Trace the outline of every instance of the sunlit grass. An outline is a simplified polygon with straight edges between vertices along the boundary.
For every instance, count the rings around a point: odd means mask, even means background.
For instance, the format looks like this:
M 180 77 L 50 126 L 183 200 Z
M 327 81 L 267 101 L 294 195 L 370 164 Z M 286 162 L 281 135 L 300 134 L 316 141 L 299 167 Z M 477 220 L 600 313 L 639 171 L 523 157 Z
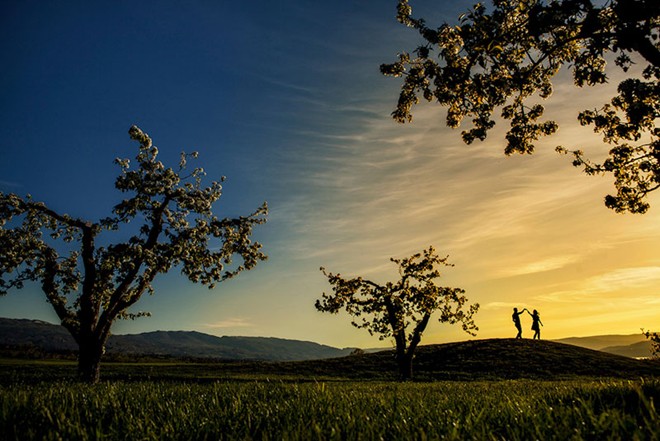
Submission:
M 372 382 L 291 383 L 260 381 L 239 382 L 233 381 L 204 384 L 145 382 L 107 382 L 94 386 L 64 382 L 8 385 L 0 388 L 0 431 L 6 439 L 140 439 L 145 440 L 178 439 L 510 439 L 660 439 L 660 420 L 654 403 L 660 398 L 660 380 L 624 381 L 575 381 L 551 382 L 526 380 L 522 381 L 410 383 Z

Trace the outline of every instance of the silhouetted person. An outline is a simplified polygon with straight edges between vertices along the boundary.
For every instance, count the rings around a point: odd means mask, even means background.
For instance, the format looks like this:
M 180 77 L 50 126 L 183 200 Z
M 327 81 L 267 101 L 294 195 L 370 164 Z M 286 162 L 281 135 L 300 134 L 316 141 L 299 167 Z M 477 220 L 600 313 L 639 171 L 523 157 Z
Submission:
M 526 308 L 519 312 L 518 311 L 514 306 L 513 310 L 512 319 L 516 328 L 518 331 L 517 336 L 516 334 L 516 339 L 521 338 L 522 338 L 522 328 L 519 315 L 520 316 L 525 310 L 526 312 Z
M 540 319 L 540 315 L 537 310 L 533 310 L 533 313 L 529 313 L 529 311 L 527 311 L 532 317 L 533 322 L 532 325 L 531 329 L 536 332 L 535 333 L 532 339 L 540 339 L 540 326 L 544 326 L 543 325 Z

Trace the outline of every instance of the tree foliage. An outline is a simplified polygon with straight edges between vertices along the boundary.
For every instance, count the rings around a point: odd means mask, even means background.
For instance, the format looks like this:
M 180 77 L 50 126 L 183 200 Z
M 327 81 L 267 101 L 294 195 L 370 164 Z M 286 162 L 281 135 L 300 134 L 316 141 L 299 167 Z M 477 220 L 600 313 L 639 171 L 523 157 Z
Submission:
M 0 193 L 0 294 L 5 294 L 11 289 L 21 289 L 26 281 L 38 282 L 64 327 L 70 332 L 80 347 L 79 366 L 82 376 L 91 381 L 98 381 L 98 364 L 112 324 L 117 318 L 134 318 L 148 313 L 128 311 L 145 292 L 153 293 L 152 283 L 158 274 L 165 273 L 177 266 L 188 279 L 213 287 L 218 282 L 234 277 L 242 271 L 251 269 L 266 257 L 261 250 L 261 244 L 250 240 L 254 226 L 265 222 L 267 208 L 266 203 L 247 217 L 219 219 L 212 212 L 213 204 L 221 198 L 223 178 L 205 187 L 202 182 L 206 172 L 201 168 L 188 170 L 187 161 L 198 153 L 182 153 L 178 169 L 167 167 L 157 159 L 158 151 L 147 134 L 134 126 L 129 129 L 130 138 L 140 143 L 136 167 L 132 169 L 129 159 L 115 159 L 121 170 L 114 186 L 127 196 L 113 208 L 110 216 L 94 222 L 59 213 L 28 196 Z M 132 235 L 124 242 L 110 243 L 102 233 L 110 234 L 132 222 Z M 236 255 L 242 260 L 238 265 L 232 263 Z
M 660 357 L 660 333 L 642 330 L 644 336 L 649 340 L 651 344 L 651 348 L 650 348 L 652 356 L 656 357 Z
M 553 91 L 552 78 L 564 67 L 570 68 L 576 87 L 591 86 L 608 82 L 607 60 L 612 60 L 626 74 L 634 62 L 641 63 L 644 69 L 641 77 L 628 76 L 618 85 L 618 93 L 600 108 L 583 110 L 578 116 L 579 123 L 593 128 L 611 148 L 608 157 L 601 163 L 591 162 L 581 151 L 558 147 L 559 152 L 572 154 L 574 166 L 583 168 L 587 174 L 612 173 L 618 194 L 605 197 L 605 204 L 618 212 L 644 213 L 650 207 L 645 196 L 660 187 L 660 129 L 656 127 L 660 112 L 660 3 L 655 0 L 611 0 L 604 2 L 585 0 L 493 0 L 492 11 L 480 3 L 461 16 L 456 25 L 444 24 L 437 28 L 429 27 L 424 20 L 413 17 L 409 0 L 399 0 L 397 18 L 399 22 L 418 31 L 424 42 L 413 51 L 400 53 L 398 61 L 380 66 L 383 74 L 404 79 L 393 119 L 402 123 L 412 121 L 412 107 L 421 100 L 436 101 L 447 108 L 446 124 L 456 129 L 466 117 L 472 119 L 472 126 L 461 134 L 466 144 L 485 139 L 489 130 L 495 126 L 494 114 L 499 108 L 501 117 L 509 123 L 504 153 L 532 153 L 538 138 L 558 131 L 557 122 L 543 119 L 544 108 L 539 100 L 549 98 Z
M 447 263 L 447 257 L 440 258 L 432 246 L 420 253 L 404 259 L 391 259 L 399 268 L 399 280 L 382 285 L 361 277 L 344 279 L 340 274 L 334 274 L 320 268 L 334 289 L 331 294 L 323 293 L 322 299 L 316 301 L 315 305 L 318 310 L 324 312 L 337 313 L 342 309 L 355 318 L 352 322 L 353 326 L 365 329 L 372 335 L 378 335 L 380 339 L 394 338 L 401 377 L 408 380 L 412 375 L 412 361 L 414 352 L 418 345 L 433 313 L 439 312 L 439 322 L 453 324 L 460 323 L 464 331 L 474 336 L 478 329 L 473 320 L 473 316 L 478 310 L 479 304 L 467 305 L 467 298 L 463 289 L 438 286 L 435 281 L 441 276 L 438 267 L 454 265 Z

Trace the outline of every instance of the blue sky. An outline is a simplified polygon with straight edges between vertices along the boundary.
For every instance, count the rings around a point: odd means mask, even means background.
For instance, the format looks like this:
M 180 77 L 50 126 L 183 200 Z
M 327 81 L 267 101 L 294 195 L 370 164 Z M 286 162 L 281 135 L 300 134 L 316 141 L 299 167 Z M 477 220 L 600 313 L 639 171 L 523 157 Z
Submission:
M 465 288 L 470 299 L 483 305 L 477 317 L 481 338 L 511 336 L 510 307 L 539 308 L 544 318 L 544 337 L 634 332 L 659 322 L 660 243 L 658 195 L 652 197 L 652 210 L 644 216 L 618 215 L 604 208 L 601 198 L 612 188 L 609 178 L 587 178 L 552 150 L 555 145 L 580 145 L 597 157 L 604 151 L 597 137 L 575 124 L 576 109 L 601 104 L 608 88 L 578 91 L 562 76 L 547 111 L 560 122 L 560 132 L 540 145 L 535 156 L 504 158 L 502 130 L 497 128 L 484 143 L 465 147 L 458 132 L 443 127 L 443 109 L 430 105 L 418 107 L 413 124 L 398 125 L 389 118 L 398 96 L 399 81 L 379 75 L 378 66 L 418 43 L 415 33 L 395 22 L 396 1 L 368 0 L 327 1 L 43 2 L 9 0 L 0 5 L 1 98 L 0 103 L 0 191 L 28 194 L 62 212 L 90 220 L 104 217 L 121 196 L 114 190 L 115 157 L 133 158 L 137 149 L 126 133 L 133 123 L 151 135 L 165 164 L 177 164 L 180 151 L 200 151 L 200 162 L 211 179 L 226 175 L 225 193 L 216 210 L 221 217 L 247 214 L 265 200 L 271 208 L 269 222 L 256 233 L 270 260 L 213 290 L 192 284 L 175 271 L 155 281 L 156 295 L 143 298 L 136 309 L 152 311 L 153 317 L 115 325 L 116 334 L 163 329 L 195 330 L 220 335 L 258 335 L 311 340 L 335 346 L 375 346 L 383 343 L 350 325 L 350 317 L 323 315 L 313 308 L 314 300 L 330 288 L 318 268 L 385 281 L 396 276 L 388 257 L 403 257 L 433 245 L 457 265 L 446 272 L 446 284 Z M 0 316 L 57 321 L 37 286 L 0 297 Z M 433 21 L 454 20 L 471 2 L 414 1 L 415 11 Z M 434 323 L 425 334 L 425 344 L 468 338 L 458 329 Z

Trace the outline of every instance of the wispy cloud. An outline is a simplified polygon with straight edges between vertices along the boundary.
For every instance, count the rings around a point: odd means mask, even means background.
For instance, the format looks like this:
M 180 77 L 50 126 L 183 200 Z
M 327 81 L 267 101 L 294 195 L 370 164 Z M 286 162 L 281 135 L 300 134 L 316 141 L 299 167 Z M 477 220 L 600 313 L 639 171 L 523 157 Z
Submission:
M 202 325 L 207 328 L 215 329 L 224 328 L 243 328 L 254 327 L 255 325 L 243 318 L 237 317 L 233 317 L 235 318 L 230 318 L 226 319 L 216 322 Z
M 492 310 L 511 309 L 515 307 L 519 308 L 525 308 L 530 306 L 525 303 L 501 302 L 490 302 L 481 306 L 481 310 Z
M 602 90 L 595 92 L 557 89 L 557 95 L 567 93 L 567 98 L 554 97 L 546 115 L 559 121 L 561 129 L 556 135 L 538 143 L 534 155 L 504 157 L 506 123 L 499 122 L 486 141 L 468 146 L 461 141 L 460 131 L 444 127 L 445 112 L 439 106 L 425 103 L 416 107 L 413 124 L 396 124 L 389 116 L 396 103 L 396 80 L 386 79 L 387 85 L 374 76 L 369 87 L 335 88 L 336 97 L 323 88 L 295 95 L 308 111 L 297 118 L 305 123 L 290 127 L 294 143 L 280 156 L 286 172 L 281 181 L 288 194 L 271 205 L 270 223 L 281 233 L 278 238 L 293 258 L 292 267 L 306 268 L 318 278 L 318 265 L 347 276 L 359 275 L 382 282 L 397 277 L 396 267 L 389 262 L 389 257 L 404 257 L 432 245 L 457 265 L 446 273 L 448 284 L 469 288 L 470 299 L 482 303 L 481 321 L 499 320 L 506 309 L 530 305 L 551 311 L 565 308 L 564 302 L 579 297 L 585 309 L 589 301 L 602 306 L 603 284 L 624 284 L 622 273 L 600 281 L 582 279 L 615 266 L 605 256 L 622 251 L 622 245 L 657 237 L 658 212 L 640 216 L 619 216 L 604 208 L 601 197 L 614 190 L 610 177 L 588 177 L 572 166 L 570 159 L 553 151 L 556 144 L 604 153 L 602 139 L 574 121 L 578 111 L 567 113 L 566 104 L 588 108 L 602 100 Z M 650 262 L 621 254 L 619 266 L 648 266 Z M 337 83 L 353 84 L 354 79 L 336 69 Z
M 560 269 L 575 263 L 580 260 L 580 256 L 576 255 L 565 255 L 561 256 L 556 256 L 530 263 L 517 268 L 505 269 L 501 272 L 503 277 L 509 277 L 539 273 Z
M 537 297 L 540 300 L 548 302 L 572 302 L 593 301 L 597 299 L 601 299 L 610 293 L 617 293 L 617 296 L 623 291 L 655 286 L 660 282 L 660 266 L 625 268 L 615 270 L 596 276 L 588 278 L 581 284 L 570 290 L 559 291 L 541 295 Z M 630 293 L 624 300 L 631 303 L 648 302 L 657 298 L 646 295 L 633 297 Z
M 4 181 L 0 180 L 0 188 L 12 188 L 14 189 L 23 187 L 23 185 L 16 182 L 6 181 Z
M 623 289 L 631 289 L 643 287 L 655 284 L 660 280 L 660 266 L 651 266 L 649 267 L 625 268 L 620 269 L 598 276 L 589 279 L 585 282 L 589 290 L 597 292 L 608 292 Z
M 437 112 L 421 107 L 415 119 L 424 128 L 396 125 L 389 117 L 385 103 L 367 102 L 359 128 L 345 122 L 343 130 L 316 133 L 306 132 L 306 137 L 313 142 L 297 152 L 288 164 L 293 164 L 291 182 L 303 191 L 273 210 L 273 219 L 280 217 L 300 234 L 292 241 L 297 242 L 303 255 L 345 255 L 359 249 L 362 253 L 380 250 L 373 255 L 400 255 L 432 243 L 453 253 L 501 238 L 533 237 L 542 217 L 593 190 L 600 182 L 587 180 L 577 172 L 571 175 L 576 184 L 566 180 L 566 170 L 572 171 L 569 166 L 553 152 L 539 154 L 532 158 L 504 158 L 497 146 L 464 146 L 458 132 L 443 127 Z M 515 273 L 546 270 L 570 262 L 557 260 L 537 261 L 537 265 L 529 264 Z

